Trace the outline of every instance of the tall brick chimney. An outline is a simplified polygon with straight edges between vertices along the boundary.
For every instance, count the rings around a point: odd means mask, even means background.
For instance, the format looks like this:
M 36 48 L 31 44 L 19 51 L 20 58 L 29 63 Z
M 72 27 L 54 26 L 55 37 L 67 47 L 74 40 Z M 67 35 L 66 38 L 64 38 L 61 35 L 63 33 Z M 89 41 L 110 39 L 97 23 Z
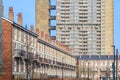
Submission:
M 36 33 L 39 34 L 39 30 L 40 29 L 36 28 Z
M 30 27 L 30 31 L 34 32 L 34 25 L 31 25 Z
M 14 16 L 13 7 L 9 7 L 8 19 L 9 19 L 13 21 L 14 21 Z
M 18 24 L 22 26 L 23 25 L 23 21 L 22 14 L 20 11 L 18 14 L 18 19 L 17 17 L 18 23 Z

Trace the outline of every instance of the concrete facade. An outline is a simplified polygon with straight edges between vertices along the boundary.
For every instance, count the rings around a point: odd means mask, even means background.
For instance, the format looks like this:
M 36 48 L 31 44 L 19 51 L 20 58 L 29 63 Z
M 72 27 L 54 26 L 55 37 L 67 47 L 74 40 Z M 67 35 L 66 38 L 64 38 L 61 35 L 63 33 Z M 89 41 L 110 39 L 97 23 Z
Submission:
M 61 42 L 69 46 L 73 51 L 72 50 L 73 55 L 86 54 L 95 54 L 108 55 L 106 54 L 112 55 L 113 53 L 113 47 L 111 47 L 114 43 L 114 20 L 114 10 L 113 6 L 114 2 L 113 0 L 56 0 L 56 39 Z

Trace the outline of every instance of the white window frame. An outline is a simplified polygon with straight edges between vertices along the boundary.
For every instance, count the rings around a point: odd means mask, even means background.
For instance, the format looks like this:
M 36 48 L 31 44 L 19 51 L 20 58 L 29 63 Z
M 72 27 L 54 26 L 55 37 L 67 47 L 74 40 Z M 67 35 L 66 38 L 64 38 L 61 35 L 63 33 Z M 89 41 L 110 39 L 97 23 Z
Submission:
M 18 39 L 17 38 L 17 30 L 18 29 L 14 28 L 14 40 Z

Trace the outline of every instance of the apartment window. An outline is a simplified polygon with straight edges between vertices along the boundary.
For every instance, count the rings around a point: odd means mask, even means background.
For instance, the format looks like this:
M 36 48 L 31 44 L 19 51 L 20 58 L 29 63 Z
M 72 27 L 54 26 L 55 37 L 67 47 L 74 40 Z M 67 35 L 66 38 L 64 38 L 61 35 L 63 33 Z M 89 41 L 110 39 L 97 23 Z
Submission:
M 22 31 L 18 30 L 18 41 L 21 41 L 21 32 Z
M 34 43 L 34 39 L 31 35 L 31 46 L 34 46 L 33 43 L 36 44 Z
M 27 40 L 26 44 L 27 42 L 29 45 L 30 39 L 30 35 L 28 34 L 26 34 L 27 38 L 26 42 Z
M 21 49 L 21 44 L 19 42 L 17 45 L 17 49 Z
M 18 66 L 18 71 L 21 72 L 21 61 L 19 59 Z
M 18 43 L 14 42 L 14 49 L 17 49 L 17 44 Z
M 24 69 L 23 67 L 23 72 L 27 71 L 26 70 L 26 65 L 25 61 L 23 61 L 23 65 Z
M 14 60 L 14 72 L 16 72 L 16 68 L 17 64 L 16 60 Z
M 18 29 L 14 28 L 14 38 L 16 41 L 17 37 L 17 30 Z
M 24 46 L 24 51 L 26 51 L 26 46 Z
M 24 43 L 26 43 L 26 33 L 24 33 Z
M 33 37 L 34 41 L 34 47 L 36 47 L 36 39 L 34 38 Z

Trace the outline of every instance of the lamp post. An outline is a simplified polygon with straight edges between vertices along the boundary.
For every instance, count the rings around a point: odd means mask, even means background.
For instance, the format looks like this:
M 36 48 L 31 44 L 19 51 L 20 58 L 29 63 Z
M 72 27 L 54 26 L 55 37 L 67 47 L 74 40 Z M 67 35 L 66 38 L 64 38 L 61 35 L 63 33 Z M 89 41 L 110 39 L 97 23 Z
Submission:
M 89 80 L 89 62 L 90 61 L 86 60 L 87 64 L 87 66 L 88 72 L 87 70 L 88 74 L 87 72 L 88 76 L 87 80 Z
M 113 80 L 117 80 L 115 78 L 115 45 L 111 46 L 113 47 L 114 55 L 114 60 L 112 65 L 113 71 Z
M 118 61 L 118 49 L 116 49 L 116 80 L 117 80 L 117 73 Z
M 28 80 L 29 78 L 28 79 L 29 75 L 28 64 L 28 47 L 27 49 L 27 55 L 26 66 L 26 74 L 27 72 L 26 76 L 27 78 L 26 79 Z
M 64 58 L 62 58 L 62 80 L 63 80 L 64 76 L 63 69 L 63 65 L 64 67 L 63 62 Z
M 77 78 L 79 78 L 79 57 L 77 57 Z

